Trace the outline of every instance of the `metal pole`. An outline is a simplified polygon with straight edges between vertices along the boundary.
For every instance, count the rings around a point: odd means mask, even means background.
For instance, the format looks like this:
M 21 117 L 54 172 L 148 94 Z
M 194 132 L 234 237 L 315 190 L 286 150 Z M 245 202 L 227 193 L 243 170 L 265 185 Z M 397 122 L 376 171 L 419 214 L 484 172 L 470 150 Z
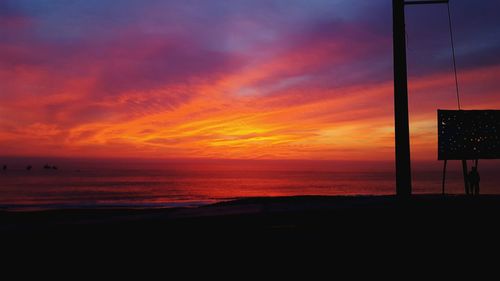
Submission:
M 462 160 L 463 176 L 464 180 L 465 192 L 468 196 L 470 194 L 470 190 L 468 182 L 468 171 L 467 160 Z
M 394 103 L 395 125 L 395 143 L 396 165 L 396 194 L 400 197 L 407 197 L 411 195 L 412 188 L 411 185 L 411 170 L 410 153 L 409 130 L 408 105 L 407 73 L 406 52 L 405 25 L 405 13 L 404 9 L 405 5 L 405 0 L 393 0 L 393 41 L 394 63 Z
M 442 195 L 445 195 L 445 184 L 446 172 L 447 164 L 447 160 L 444 160 L 443 174 L 442 181 Z
M 427 4 L 442 4 L 449 3 L 449 0 L 438 0 L 436 1 L 407 1 L 406 0 L 405 5 L 410 5 Z
M 412 192 L 411 179 L 410 140 L 409 131 L 408 102 L 407 69 L 406 54 L 405 21 L 405 5 L 435 4 L 448 3 L 448 1 L 416 1 L 392 0 L 393 10 L 393 42 L 394 64 L 394 103 L 395 125 L 395 143 L 396 165 L 396 194 L 400 197 L 406 197 L 410 196 Z

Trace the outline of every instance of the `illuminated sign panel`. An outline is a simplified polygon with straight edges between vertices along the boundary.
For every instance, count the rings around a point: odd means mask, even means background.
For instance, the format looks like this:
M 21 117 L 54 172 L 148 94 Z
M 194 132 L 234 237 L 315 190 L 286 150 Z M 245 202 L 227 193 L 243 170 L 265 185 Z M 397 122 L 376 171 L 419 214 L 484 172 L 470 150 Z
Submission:
M 484 159 L 500 159 L 500 110 L 438 110 L 438 160 Z

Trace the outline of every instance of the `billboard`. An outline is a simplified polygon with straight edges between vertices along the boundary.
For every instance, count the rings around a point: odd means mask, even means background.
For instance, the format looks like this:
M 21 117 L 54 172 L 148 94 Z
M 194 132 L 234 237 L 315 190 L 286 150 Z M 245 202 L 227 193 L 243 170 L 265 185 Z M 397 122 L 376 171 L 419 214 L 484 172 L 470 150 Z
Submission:
M 486 159 L 500 159 L 500 110 L 438 110 L 438 160 Z

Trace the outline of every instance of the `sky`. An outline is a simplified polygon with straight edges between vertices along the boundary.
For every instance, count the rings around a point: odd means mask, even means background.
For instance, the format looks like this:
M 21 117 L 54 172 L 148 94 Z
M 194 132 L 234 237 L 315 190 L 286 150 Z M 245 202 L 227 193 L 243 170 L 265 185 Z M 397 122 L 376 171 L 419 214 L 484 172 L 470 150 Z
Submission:
M 1 0 L 0 5 L 0 156 L 120 157 L 350 160 L 393 160 L 394 145 L 391 0 L 190 0 L 180 1 L 158 0 Z M 446 5 L 408 6 L 406 23 L 408 44 L 409 97 L 412 158 L 418 160 L 433 160 L 437 158 L 436 109 L 457 109 Z M 500 18 L 497 14 L 500 4 L 497 0 L 455 0 L 451 2 L 462 104 L 464 109 L 500 109 Z

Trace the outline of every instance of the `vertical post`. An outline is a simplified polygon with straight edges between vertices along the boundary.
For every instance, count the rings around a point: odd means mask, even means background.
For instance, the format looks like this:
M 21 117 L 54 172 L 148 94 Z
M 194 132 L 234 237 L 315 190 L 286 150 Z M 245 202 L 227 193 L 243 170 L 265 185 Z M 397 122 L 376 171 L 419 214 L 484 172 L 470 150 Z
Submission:
M 407 73 L 406 52 L 405 25 L 405 4 L 404 0 L 393 0 L 393 42 L 394 64 L 394 84 L 395 142 L 396 164 L 396 194 L 400 197 L 406 197 L 411 195 L 412 188 L 411 185 L 411 170 L 410 153 L 409 130 L 408 105 Z
M 479 195 L 480 193 L 480 189 L 479 182 L 476 184 L 478 184 L 475 188 L 474 192 L 473 190 L 474 194 L 475 195 Z M 478 159 L 475 159 L 475 168 L 478 169 Z M 471 188 L 472 190 L 472 187 Z
M 444 160 L 443 174 L 442 179 L 442 195 L 445 195 L 445 184 L 446 172 L 447 164 L 447 160 Z
M 468 196 L 470 194 L 470 190 L 468 180 L 468 173 L 467 160 L 462 160 L 463 175 L 464 179 L 465 192 Z

